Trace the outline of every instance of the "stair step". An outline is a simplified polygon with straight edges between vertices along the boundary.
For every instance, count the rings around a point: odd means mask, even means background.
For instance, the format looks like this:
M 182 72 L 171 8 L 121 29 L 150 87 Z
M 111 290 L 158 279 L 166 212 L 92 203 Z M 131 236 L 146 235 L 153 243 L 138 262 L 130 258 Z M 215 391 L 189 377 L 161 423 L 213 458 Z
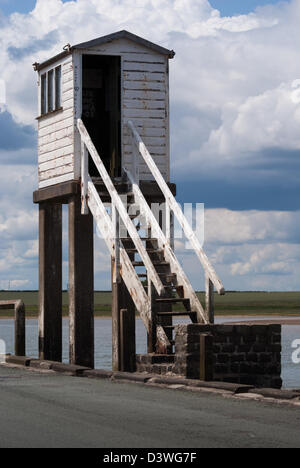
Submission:
M 155 238 L 148 238 L 140 237 L 140 238 L 142 241 L 157 242 L 157 239 Z M 131 238 L 129 237 L 125 237 L 127 238 L 121 238 L 121 241 L 124 242 L 133 242 Z
M 162 250 L 154 249 L 146 249 L 147 253 L 150 254 L 160 254 L 164 252 Z M 136 248 L 127 248 L 126 251 L 128 253 L 136 253 L 138 252 Z
M 164 288 L 169 289 L 172 291 L 176 289 L 175 288 L 173 285 L 166 284 L 163 284 Z M 143 286 L 147 289 L 148 289 L 148 285 Z
M 155 302 L 160 303 L 172 304 L 179 303 L 184 303 L 189 305 L 190 303 L 190 299 L 186 298 L 159 298 L 155 300 L 157 301 Z
M 182 312 L 171 311 L 167 312 L 166 311 L 162 312 L 157 312 L 157 316 L 162 316 L 167 317 L 174 316 L 178 317 L 183 316 L 190 316 L 195 314 L 195 312 L 190 311 L 180 311 Z
M 168 262 L 160 261 L 154 261 L 151 263 L 155 266 L 169 266 L 169 263 Z M 144 263 L 141 261 L 136 261 L 132 262 L 132 264 L 134 267 L 144 266 Z

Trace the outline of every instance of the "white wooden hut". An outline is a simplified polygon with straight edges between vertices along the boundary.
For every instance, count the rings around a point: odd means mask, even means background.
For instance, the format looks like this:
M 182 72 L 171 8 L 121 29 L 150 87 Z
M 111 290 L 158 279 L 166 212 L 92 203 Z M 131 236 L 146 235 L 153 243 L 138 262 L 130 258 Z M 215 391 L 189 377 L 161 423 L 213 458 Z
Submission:
M 70 362 L 89 367 L 94 366 L 94 304 L 94 220 L 112 257 L 113 369 L 118 370 L 134 370 L 136 366 L 135 347 L 135 309 L 139 312 L 148 332 L 148 349 L 150 353 L 172 353 L 174 345 L 172 317 L 187 316 L 195 323 L 208 323 L 213 321 L 213 290 L 224 293 L 224 287 L 209 262 L 197 238 L 174 197 L 176 187 L 170 183 L 169 106 L 169 60 L 175 56 L 174 52 L 161 47 L 126 31 L 123 31 L 74 46 L 67 45 L 62 53 L 41 64 L 34 64 L 39 76 L 39 106 L 38 129 L 39 163 L 39 188 L 34 194 L 34 202 L 39 204 L 39 272 L 40 292 L 39 351 L 40 359 L 59 361 L 62 355 L 62 205 L 69 204 L 69 276 Z M 204 310 L 173 249 L 174 241 L 174 218 L 176 218 L 204 268 L 206 280 L 206 306 Z M 159 201 L 164 207 L 157 220 L 150 207 L 151 203 Z M 171 307 L 180 302 L 184 309 L 179 312 Z M 111 203 L 111 211 L 107 210 L 106 202 Z M 126 195 L 126 204 L 120 195 Z
M 77 119 L 82 118 L 88 131 L 112 178 L 121 176 L 121 167 L 130 169 L 132 164 L 132 150 L 126 122 L 130 119 L 138 130 L 167 182 L 170 176 L 169 121 L 169 59 L 173 58 L 175 53 L 130 33 L 125 30 L 73 46 L 66 46 L 62 53 L 40 64 L 34 64 L 38 72 L 39 96 L 38 137 L 39 145 L 39 189 L 80 178 L 80 140 L 77 128 Z M 152 180 L 152 176 L 145 164 L 140 161 L 140 180 Z M 89 172 L 94 175 L 93 168 Z

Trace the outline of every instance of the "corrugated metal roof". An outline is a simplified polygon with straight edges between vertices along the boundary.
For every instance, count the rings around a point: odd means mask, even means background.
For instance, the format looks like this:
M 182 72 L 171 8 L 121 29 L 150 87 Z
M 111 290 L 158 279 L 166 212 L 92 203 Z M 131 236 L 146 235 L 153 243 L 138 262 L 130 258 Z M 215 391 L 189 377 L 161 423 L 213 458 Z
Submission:
M 163 55 L 167 55 L 171 60 L 175 55 L 175 51 L 167 49 L 145 39 L 131 33 L 125 30 L 117 32 L 86 42 L 81 43 L 71 47 L 59 54 L 40 64 L 36 64 L 36 70 L 39 71 L 44 68 L 52 64 L 72 53 L 73 50 L 80 49 L 88 49 L 116 40 L 124 38 L 138 43 Z

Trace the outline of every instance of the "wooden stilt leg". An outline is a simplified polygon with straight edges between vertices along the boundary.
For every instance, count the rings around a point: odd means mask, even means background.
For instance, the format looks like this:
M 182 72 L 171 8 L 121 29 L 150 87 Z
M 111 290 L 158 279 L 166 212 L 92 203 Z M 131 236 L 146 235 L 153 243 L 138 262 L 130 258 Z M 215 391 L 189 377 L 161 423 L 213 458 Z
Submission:
M 39 205 L 39 311 L 39 355 L 40 359 L 45 360 L 62 361 L 62 206 L 59 204 L 44 202 Z
M 81 215 L 81 201 L 80 196 L 73 196 L 69 202 L 69 291 L 70 339 L 70 363 L 94 368 L 94 259 L 93 218 L 91 214 L 85 216 Z

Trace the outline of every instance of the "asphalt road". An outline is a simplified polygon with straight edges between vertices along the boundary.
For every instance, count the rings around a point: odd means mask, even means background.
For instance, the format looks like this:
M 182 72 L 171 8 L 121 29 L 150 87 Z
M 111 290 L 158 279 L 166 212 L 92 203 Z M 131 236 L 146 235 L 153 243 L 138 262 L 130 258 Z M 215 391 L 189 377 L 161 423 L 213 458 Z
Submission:
M 68 448 L 164 448 L 271 447 L 300 447 L 300 409 L 283 407 L 252 401 L 243 401 L 212 394 L 193 393 L 182 391 L 149 387 L 133 384 L 125 384 L 48 374 L 41 374 L 20 369 L 0 367 L 0 448 Z

